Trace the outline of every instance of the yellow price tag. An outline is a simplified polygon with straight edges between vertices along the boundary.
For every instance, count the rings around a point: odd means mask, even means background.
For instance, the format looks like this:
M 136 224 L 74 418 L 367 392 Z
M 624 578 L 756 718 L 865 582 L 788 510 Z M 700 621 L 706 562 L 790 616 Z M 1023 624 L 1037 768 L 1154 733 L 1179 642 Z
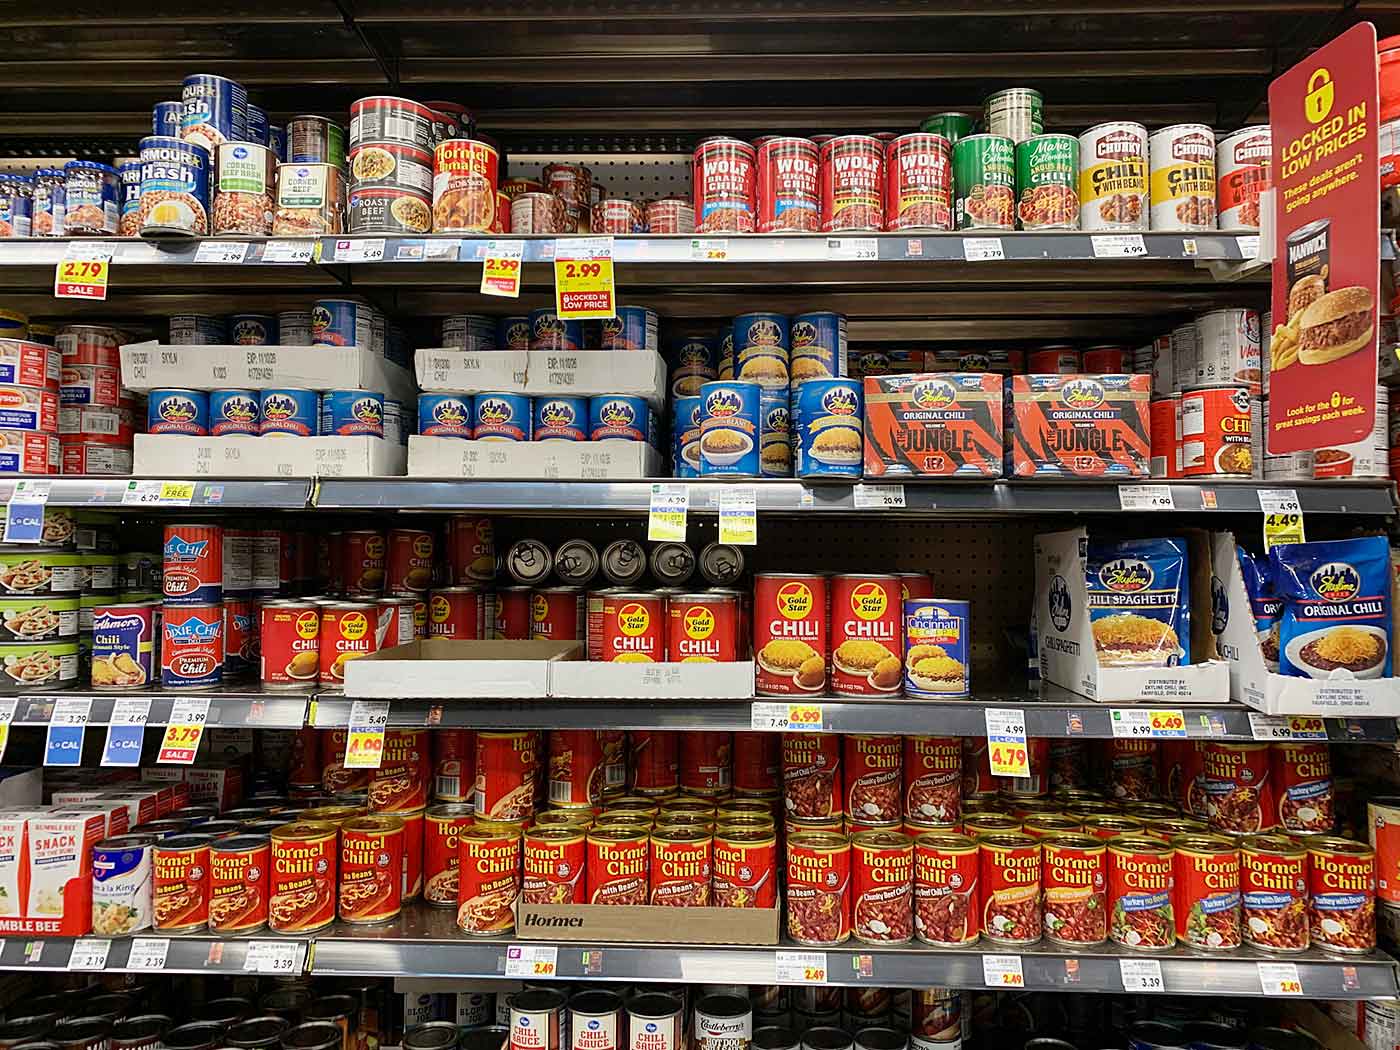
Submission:
M 10 727 L 8 723 L 0 724 L 0 760 L 2 760 L 7 747 L 9 731 Z
M 1295 739 L 1311 739 L 1326 740 L 1328 736 L 1324 720 L 1320 718 L 1307 716 L 1290 716 L 1289 721 L 1290 738 Z
M 205 728 L 203 724 L 171 724 L 166 727 L 158 758 L 159 763 L 190 764 L 194 762 Z
M 554 976 L 556 968 L 555 961 L 551 959 L 535 959 L 533 967 L 533 975 L 540 977 L 550 977 Z
M 376 729 L 352 729 L 348 736 L 344 765 L 346 769 L 377 769 L 381 767 L 385 733 L 383 727 Z
M 596 238 L 566 238 L 556 241 L 555 256 L 556 312 L 561 319 L 606 319 L 616 316 L 616 305 L 613 263 L 613 241 L 611 237 Z
M 1180 710 L 1159 710 L 1149 712 L 1149 724 L 1155 735 L 1160 734 L 1178 736 L 1185 736 L 1186 731 L 1184 715 Z
M 195 483 L 186 481 L 166 481 L 162 483 L 157 502 L 164 503 L 173 503 L 187 505 L 193 501 Z
M 1024 743 L 996 743 L 989 746 L 990 772 L 995 776 L 1026 777 L 1030 775 L 1029 771 L 1027 747 Z
M 66 259 L 58 262 L 55 274 L 54 294 L 55 298 L 70 298 L 106 301 L 111 262 L 107 259 Z
M 794 727 L 807 727 L 820 728 L 823 723 L 823 709 L 821 705 L 811 704 L 788 704 L 788 723 Z
M 524 244 L 518 241 L 493 241 L 489 242 L 484 259 L 480 290 L 481 294 L 513 298 L 518 298 L 520 294 Z
M 648 540 L 655 542 L 667 541 L 684 542 L 687 536 L 688 487 L 684 485 L 653 484 L 651 492 L 648 525 Z
M 1302 513 L 1273 513 L 1265 515 L 1264 528 L 1264 540 L 1266 552 L 1274 545 L 1305 542 L 1303 519 Z

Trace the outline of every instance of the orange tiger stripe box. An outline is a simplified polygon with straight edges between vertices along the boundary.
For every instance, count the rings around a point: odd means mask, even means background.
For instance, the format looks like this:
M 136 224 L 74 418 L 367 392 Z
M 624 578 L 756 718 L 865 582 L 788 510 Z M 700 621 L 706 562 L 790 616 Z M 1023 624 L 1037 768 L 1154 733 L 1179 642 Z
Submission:
M 1036 374 L 1012 376 L 1012 458 L 1015 477 L 1093 477 L 1124 478 L 1149 476 L 1149 408 L 1151 377 L 1147 375 Z
M 1003 470 L 1003 377 L 989 373 L 921 373 L 917 374 L 865 376 L 864 383 L 865 418 L 864 476 L 1001 477 Z

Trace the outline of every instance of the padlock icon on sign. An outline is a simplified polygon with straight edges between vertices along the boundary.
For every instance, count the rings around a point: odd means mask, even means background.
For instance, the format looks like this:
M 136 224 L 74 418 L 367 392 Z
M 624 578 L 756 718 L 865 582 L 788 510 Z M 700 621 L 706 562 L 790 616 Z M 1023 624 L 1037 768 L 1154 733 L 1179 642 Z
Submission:
M 1306 118 L 1312 123 L 1319 123 L 1329 115 L 1334 101 L 1334 88 L 1329 71 L 1325 68 L 1318 68 L 1310 76 L 1304 101 L 1304 110 Z

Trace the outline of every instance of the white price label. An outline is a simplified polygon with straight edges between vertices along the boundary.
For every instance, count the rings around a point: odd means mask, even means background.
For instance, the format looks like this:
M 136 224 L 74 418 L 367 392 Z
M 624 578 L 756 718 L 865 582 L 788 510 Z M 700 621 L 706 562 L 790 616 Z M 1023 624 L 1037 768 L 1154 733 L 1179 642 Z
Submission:
M 53 482 L 47 479 L 24 479 L 16 482 L 9 502 L 31 505 L 45 505 L 50 498 Z
M 194 263 L 241 264 L 245 260 L 250 245 L 246 242 L 205 240 L 198 245 L 194 259 Z
M 130 970 L 147 971 L 164 970 L 170 943 L 169 939 L 143 938 L 136 938 L 132 940 L 126 968 Z
M 1292 489 L 1259 489 L 1257 495 L 1261 512 L 1268 514 L 1301 514 L 1302 510 L 1296 490 Z
M 1119 962 L 1122 981 L 1125 992 L 1161 992 L 1165 990 L 1160 964 L 1156 959 L 1121 959 Z
M 289 975 L 300 974 L 303 968 L 306 951 L 306 944 L 294 941 L 280 942 L 264 941 L 254 941 L 249 944 L 244 965 L 244 971 Z
M 906 509 L 905 490 L 903 484 L 870 484 L 858 483 L 853 486 L 852 494 L 853 504 L 856 509 Z
M 990 988 L 1022 989 L 1025 985 L 1021 957 L 1017 955 L 989 955 L 983 954 L 982 959 L 984 982 Z
M 507 950 L 504 976 L 509 977 L 546 979 L 555 977 L 557 968 L 557 946 L 523 945 L 511 944 Z
M 1328 740 L 1328 735 L 1325 719 L 1309 716 L 1273 716 L 1249 711 L 1248 716 L 1253 739 L 1266 741 L 1285 740 Z
M 169 721 L 169 725 L 180 725 L 201 726 L 207 723 L 211 699 L 207 697 L 189 697 L 177 699 L 173 703 Z
M 68 970 L 101 970 L 105 969 L 112 942 L 106 939 L 79 938 L 75 941 L 69 956 Z
M 718 541 L 723 544 L 744 545 L 756 545 L 756 491 L 751 487 L 727 488 L 720 490 Z
M 728 259 L 728 239 L 693 239 L 691 243 L 691 260 L 696 261 L 724 261 Z
M 751 707 L 751 730 L 776 730 L 794 732 L 819 732 L 823 731 L 824 713 L 820 703 L 754 702 Z
M 266 243 L 263 254 L 263 261 L 270 263 L 308 263 L 312 262 L 315 240 L 274 240 Z
M 1296 964 L 1283 962 L 1273 963 L 1261 962 L 1257 964 L 1260 983 L 1264 996 L 1286 995 L 1291 996 L 1303 996 L 1303 989 Z
M 55 698 L 50 721 L 50 725 L 65 726 L 87 726 L 90 717 L 91 698 Z
M 827 259 L 835 261 L 873 261 L 879 258 L 878 239 L 872 238 L 828 238 L 827 243 Z
M 159 481 L 129 481 L 123 494 L 122 505 L 155 505 L 159 500 L 161 484 Z
M 1128 258 L 1145 256 L 1147 252 L 1143 236 L 1136 234 L 1126 235 L 1095 235 L 1091 237 L 1092 247 L 1095 258 Z
M 827 956 L 825 952 L 811 952 L 778 950 L 775 954 L 775 981 L 779 984 L 826 984 L 828 979 Z
M 1242 257 L 1246 261 L 1252 261 L 1259 257 L 1260 238 L 1258 235 L 1246 235 L 1237 237 L 1237 244 Z
M 1185 738 L 1187 734 L 1182 710 L 1168 709 L 1157 710 L 1143 709 L 1114 709 L 1111 713 L 1111 728 L 1113 737 L 1130 738 Z
M 1162 485 L 1119 485 L 1118 490 L 1121 510 L 1157 510 L 1166 511 L 1175 510 L 1174 496 L 1170 486 Z
M 123 493 L 122 504 L 144 506 L 189 506 L 193 500 L 195 489 L 195 482 L 158 481 L 143 480 L 141 481 L 129 481 Z
M 114 252 L 110 245 L 99 242 L 72 241 L 67 244 L 64 254 L 64 260 L 112 260 Z
M 982 238 L 970 237 L 963 239 L 963 249 L 965 261 L 1000 261 L 1005 259 L 1001 238 Z
M 13 698 L 7 699 L 0 699 L 0 725 L 8 726 L 12 724 L 17 705 L 17 699 Z
M 115 700 L 109 722 L 110 725 L 127 726 L 144 726 L 148 722 L 151 704 L 150 698 L 123 698 Z
M 689 487 L 682 484 L 653 484 L 651 490 L 647 540 L 654 542 L 669 541 L 684 542 L 686 537 Z
M 1031 775 L 1029 763 L 1024 711 L 1019 709 L 1006 709 L 986 708 L 984 714 L 990 771 L 995 776 L 1025 778 Z
M 350 240 L 342 239 L 336 241 L 333 257 L 334 262 L 360 263 L 381 261 L 384 257 L 386 240 L 381 238 L 364 238 Z

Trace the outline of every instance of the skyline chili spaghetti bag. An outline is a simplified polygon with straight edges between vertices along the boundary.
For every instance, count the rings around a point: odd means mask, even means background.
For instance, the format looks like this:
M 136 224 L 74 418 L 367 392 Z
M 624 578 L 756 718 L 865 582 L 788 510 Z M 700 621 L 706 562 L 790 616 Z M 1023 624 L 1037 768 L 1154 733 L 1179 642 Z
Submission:
M 1279 638 L 1280 674 L 1323 679 L 1338 677 L 1374 678 L 1391 676 L 1391 575 L 1389 546 L 1385 537 L 1375 537 L 1276 545 L 1270 552 L 1275 592 L 1284 601 Z
M 1177 538 L 1112 541 L 1090 540 L 1087 553 L 1086 576 L 1091 626 L 1098 663 L 1106 667 L 1164 667 L 1190 664 L 1190 586 L 1186 540 Z

